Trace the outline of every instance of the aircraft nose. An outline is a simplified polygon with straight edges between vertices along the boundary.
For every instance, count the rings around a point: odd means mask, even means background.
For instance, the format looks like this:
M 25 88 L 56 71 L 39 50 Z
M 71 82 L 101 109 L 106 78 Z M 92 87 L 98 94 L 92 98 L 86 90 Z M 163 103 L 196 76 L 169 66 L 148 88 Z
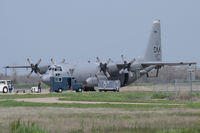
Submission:
M 50 76 L 44 75 L 41 77 L 42 82 L 43 81 L 47 81 L 49 77 Z

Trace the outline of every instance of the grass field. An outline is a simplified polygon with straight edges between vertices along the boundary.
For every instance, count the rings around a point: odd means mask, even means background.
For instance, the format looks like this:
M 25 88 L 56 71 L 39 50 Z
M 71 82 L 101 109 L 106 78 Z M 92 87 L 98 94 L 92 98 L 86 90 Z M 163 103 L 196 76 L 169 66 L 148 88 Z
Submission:
M 70 92 L 59 94 L 55 93 L 45 94 L 22 94 L 0 95 L 0 127 L 3 133 L 10 133 L 11 122 L 19 120 L 23 123 L 31 122 L 36 124 L 37 130 L 41 130 L 48 133 L 89 133 L 87 132 L 96 133 L 188 133 L 193 132 L 195 133 L 200 132 L 200 105 L 199 101 L 200 97 L 200 93 L 194 93 L 192 103 L 190 100 L 189 93 L 183 93 L 175 96 L 174 93 L 158 93 L 150 91 L 133 91 L 129 92 L 94 92 L 78 93 Z M 135 104 L 131 105 L 127 104 L 99 104 L 59 103 L 44 103 L 22 102 L 15 101 L 15 99 L 32 98 L 39 98 L 48 97 L 57 97 L 63 101 L 94 101 L 117 102 L 140 103 L 150 103 L 148 104 Z M 25 126 L 17 130 L 24 130 L 29 127 Z

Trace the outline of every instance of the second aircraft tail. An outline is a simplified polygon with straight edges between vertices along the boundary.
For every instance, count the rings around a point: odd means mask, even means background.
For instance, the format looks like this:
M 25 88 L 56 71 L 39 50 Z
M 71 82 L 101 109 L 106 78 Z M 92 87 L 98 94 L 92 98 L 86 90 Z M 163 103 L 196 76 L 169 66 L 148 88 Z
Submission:
M 160 20 L 155 20 L 154 22 L 153 20 L 153 25 L 150 35 L 148 43 L 145 54 L 144 59 L 144 61 L 149 62 L 163 61 L 162 60 L 162 56 L 161 41 L 161 37 L 160 24 Z

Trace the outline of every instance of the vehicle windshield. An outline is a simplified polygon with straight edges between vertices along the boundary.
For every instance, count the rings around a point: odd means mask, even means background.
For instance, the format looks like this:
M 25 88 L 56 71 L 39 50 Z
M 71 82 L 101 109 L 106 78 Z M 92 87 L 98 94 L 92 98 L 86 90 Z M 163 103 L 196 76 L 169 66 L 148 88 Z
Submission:
M 5 84 L 5 81 L 0 81 L 0 84 Z

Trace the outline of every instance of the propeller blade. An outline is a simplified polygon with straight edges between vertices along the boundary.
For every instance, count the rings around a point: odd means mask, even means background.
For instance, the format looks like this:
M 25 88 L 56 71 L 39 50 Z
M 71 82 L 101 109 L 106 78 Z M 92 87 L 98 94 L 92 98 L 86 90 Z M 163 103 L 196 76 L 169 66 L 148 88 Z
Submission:
M 134 63 L 136 59 L 135 58 L 131 60 L 130 63 L 131 64 L 133 64 Z
M 52 64 L 56 64 L 53 59 L 54 58 L 51 58 L 51 62 Z
M 65 63 L 65 59 L 64 58 L 61 62 L 61 64 L 64 64 Z
M 121 55 L 122 61 L 125 62 L 125 60 L 124 55 Z
M 110 62 L 111 60 L 110 57 L 106 63 L 108 65 Z
M 124 73 L 129 73 L 130 71 L 126 68 L 125 70 L 124 68 Z
M 95 74 L 98 75 L 101 73 L 101 72 L 100 71 Z
M 97 74 L 95 74 L 95 76 L 97 79 L 98 82 L 99 80 L 99 78 Z
M 30 66 L 32 64 L 29 58 L 27 58 L 27 60 Z
M 97 57 L 96 58 L 99 63 L 101 63 L 100 59 Z
M 41 60 L 40 58 L 36 64 L 39 65 L 41 61 Z
M 104 72 L 103 73 L 107 78 L 110 77 L 110 73 L 109 75 L 107 66 L 110 62 L 111 61 L 110 57 L 109 60 L 105 63 L 103 64 L 97 56 L 96 58 L 99 63 L 99 67 L 98 65 L 99 69 L 99 72 L 97 72 L 97 76 L 100 72 Z
M 119 75 L 120 74 L 124 73 L 124 69 L 122 69 L 119 71 Z
M 28 79 L 33 72 L 33 70 L 31 70 L 31 72 L 27 75 Z
M 39 72 L 35 73 L 39 76 L 41 76 L 41 74 Z
M 133 75 L 133 74 L 130 70 L 129 72 L 129 75 L 132 79 Z
M 108 79 L 110 76 L 111 75 L 107 72 L 109 71 L 106 71 L 105 74 Z
M 158 77 L 159 72 L 159 68 L 158 70 L 157 68 L 156 77 Z

